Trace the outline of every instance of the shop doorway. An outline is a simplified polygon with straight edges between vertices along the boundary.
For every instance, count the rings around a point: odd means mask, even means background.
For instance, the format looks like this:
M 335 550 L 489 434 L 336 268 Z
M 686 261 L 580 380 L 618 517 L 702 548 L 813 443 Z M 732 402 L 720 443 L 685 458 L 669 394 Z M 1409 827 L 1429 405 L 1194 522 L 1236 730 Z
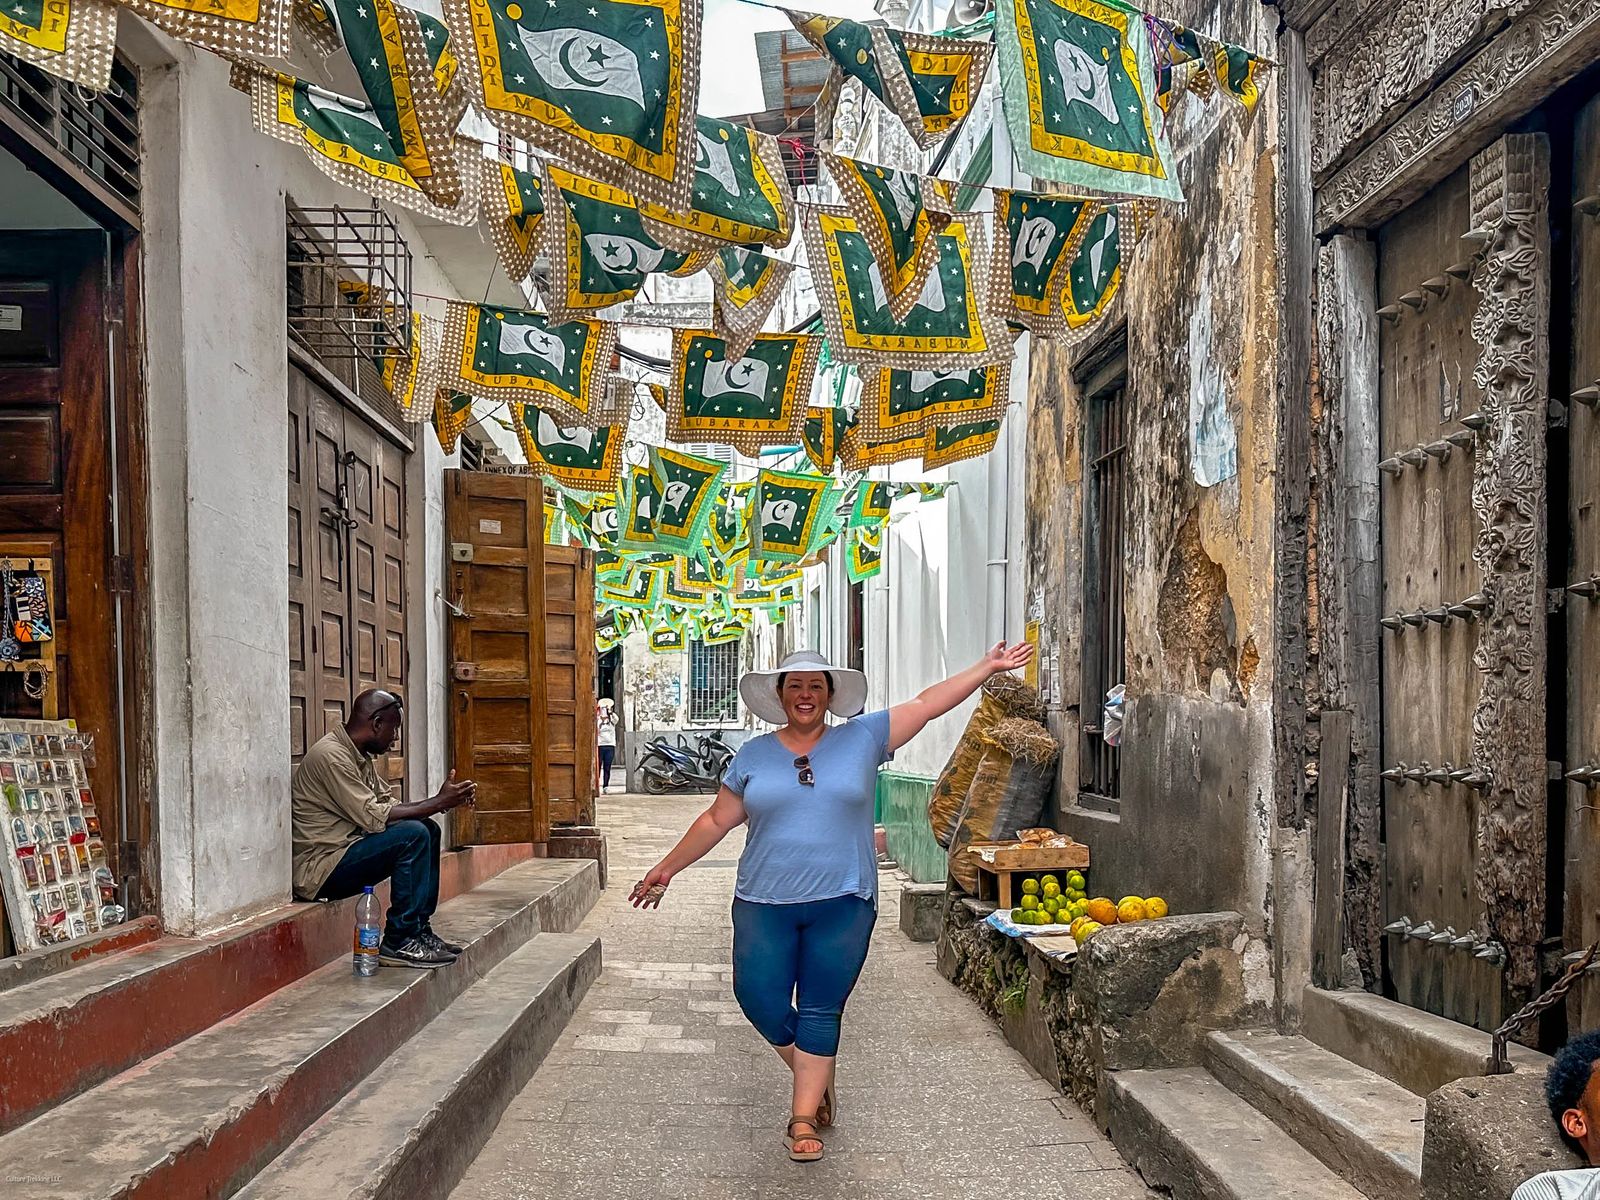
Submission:
M 408 656 L 406 629 L 406 451 L 296 365 L 289 366 L 288 527 L 290 712 L 292 758 L 297 763 L 311 744 L 346 719 L 355 695 L 375 685 L 404 695 Z M 403 783 L 405 767 L 404 735 L 382 767 L 397 785 Z

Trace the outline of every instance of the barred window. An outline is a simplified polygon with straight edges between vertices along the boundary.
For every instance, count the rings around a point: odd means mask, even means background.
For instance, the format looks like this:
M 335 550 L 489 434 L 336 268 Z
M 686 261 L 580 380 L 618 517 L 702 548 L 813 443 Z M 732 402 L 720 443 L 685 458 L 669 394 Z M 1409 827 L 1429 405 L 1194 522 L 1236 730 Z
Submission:
M 740 640 L 711 645 L 695 640 L 690 642 L 688 718 L 691 724 L 707 724 L 733 722 L 738 718 L 738 685 Z
M 1129 429 L 1125 357 L 1118 355 L 1081 381 L 1085 427 L 1083 621 L 1081 719 L 1080 806 L 1116 812 L 1120 809 L 1120 747 L 1106 743 L 1103 712 L 1109 690 L 1125 681 L 1125 473 Z

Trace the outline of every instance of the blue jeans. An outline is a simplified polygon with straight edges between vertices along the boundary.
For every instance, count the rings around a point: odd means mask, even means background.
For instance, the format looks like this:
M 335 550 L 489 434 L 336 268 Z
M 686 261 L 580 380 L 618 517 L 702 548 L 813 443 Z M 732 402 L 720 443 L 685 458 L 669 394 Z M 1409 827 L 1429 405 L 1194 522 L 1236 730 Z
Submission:
M 599 746 L 598 750 L 602 776 L 602 787 L 609 787 L 611 771 L 613 766 L 616 746 Z
M 441 838 L 439 827 L 432 820 L 406 820 L 394 822 L 381 832 L 365 835 L 352 843 L 318 892 L 318 899 L 337 900 L 360 893 L 362 889 L 391 879 L 390 898 L 383 941 L 394 948 L 427 928 L 438 903 Z
M 748 1020 L 769 1043 L 779 1047 L 793 1045 L 809 1055 L 832 1056 L 837 1053 L 843 1009 L 864 964 L 876 915 L 874 904 L 858 895 L 846 895 L 823 900 L 789 904 L 758 903 L 735 899 L 732 907 L 734 994 Z

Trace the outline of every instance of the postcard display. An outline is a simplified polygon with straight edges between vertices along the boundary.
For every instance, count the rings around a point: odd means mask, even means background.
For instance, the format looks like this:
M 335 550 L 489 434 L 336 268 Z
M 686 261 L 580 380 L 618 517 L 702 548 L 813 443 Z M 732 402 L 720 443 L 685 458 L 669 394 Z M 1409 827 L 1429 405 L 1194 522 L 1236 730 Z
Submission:
M 116 903 L 117 890 L 102 837 L 99 815 L 85 769 L 85 744 L 73 721 L 0 720 L 0 843 L 5 861 L 0 866 L 0 884 L 17 948 L 26 951 L 88 935 L 124 920 L 125 910 Z

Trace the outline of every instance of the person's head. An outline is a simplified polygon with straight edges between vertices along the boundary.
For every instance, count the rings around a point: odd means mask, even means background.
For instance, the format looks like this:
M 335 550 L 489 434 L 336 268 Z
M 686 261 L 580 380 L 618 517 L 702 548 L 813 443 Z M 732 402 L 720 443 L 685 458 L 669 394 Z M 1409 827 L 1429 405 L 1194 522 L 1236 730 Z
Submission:
M 350 717 L 345 724 L 345 729 L 355 746 L 365 754 L 376 755 L 387 753 L 399 736 L 403 717 L 403 702 L 398 695 L 379 689 L 368 689 L 359 694 L 353 703 Z
M 1551 1112 L 1566 1142 L 1581 1155 L 1590 1167 L 1600 1167 L 1600 1028 L 1575 1037 L 1556 1054 L 1547 1074 L 1546 1093 Z
M 823 671 L 778 672 L 776 683 L 778 696 L 789 725 L 801 729 L 809 729 L 822 724 L 835 691 L 835 683 L 831 673 Z

